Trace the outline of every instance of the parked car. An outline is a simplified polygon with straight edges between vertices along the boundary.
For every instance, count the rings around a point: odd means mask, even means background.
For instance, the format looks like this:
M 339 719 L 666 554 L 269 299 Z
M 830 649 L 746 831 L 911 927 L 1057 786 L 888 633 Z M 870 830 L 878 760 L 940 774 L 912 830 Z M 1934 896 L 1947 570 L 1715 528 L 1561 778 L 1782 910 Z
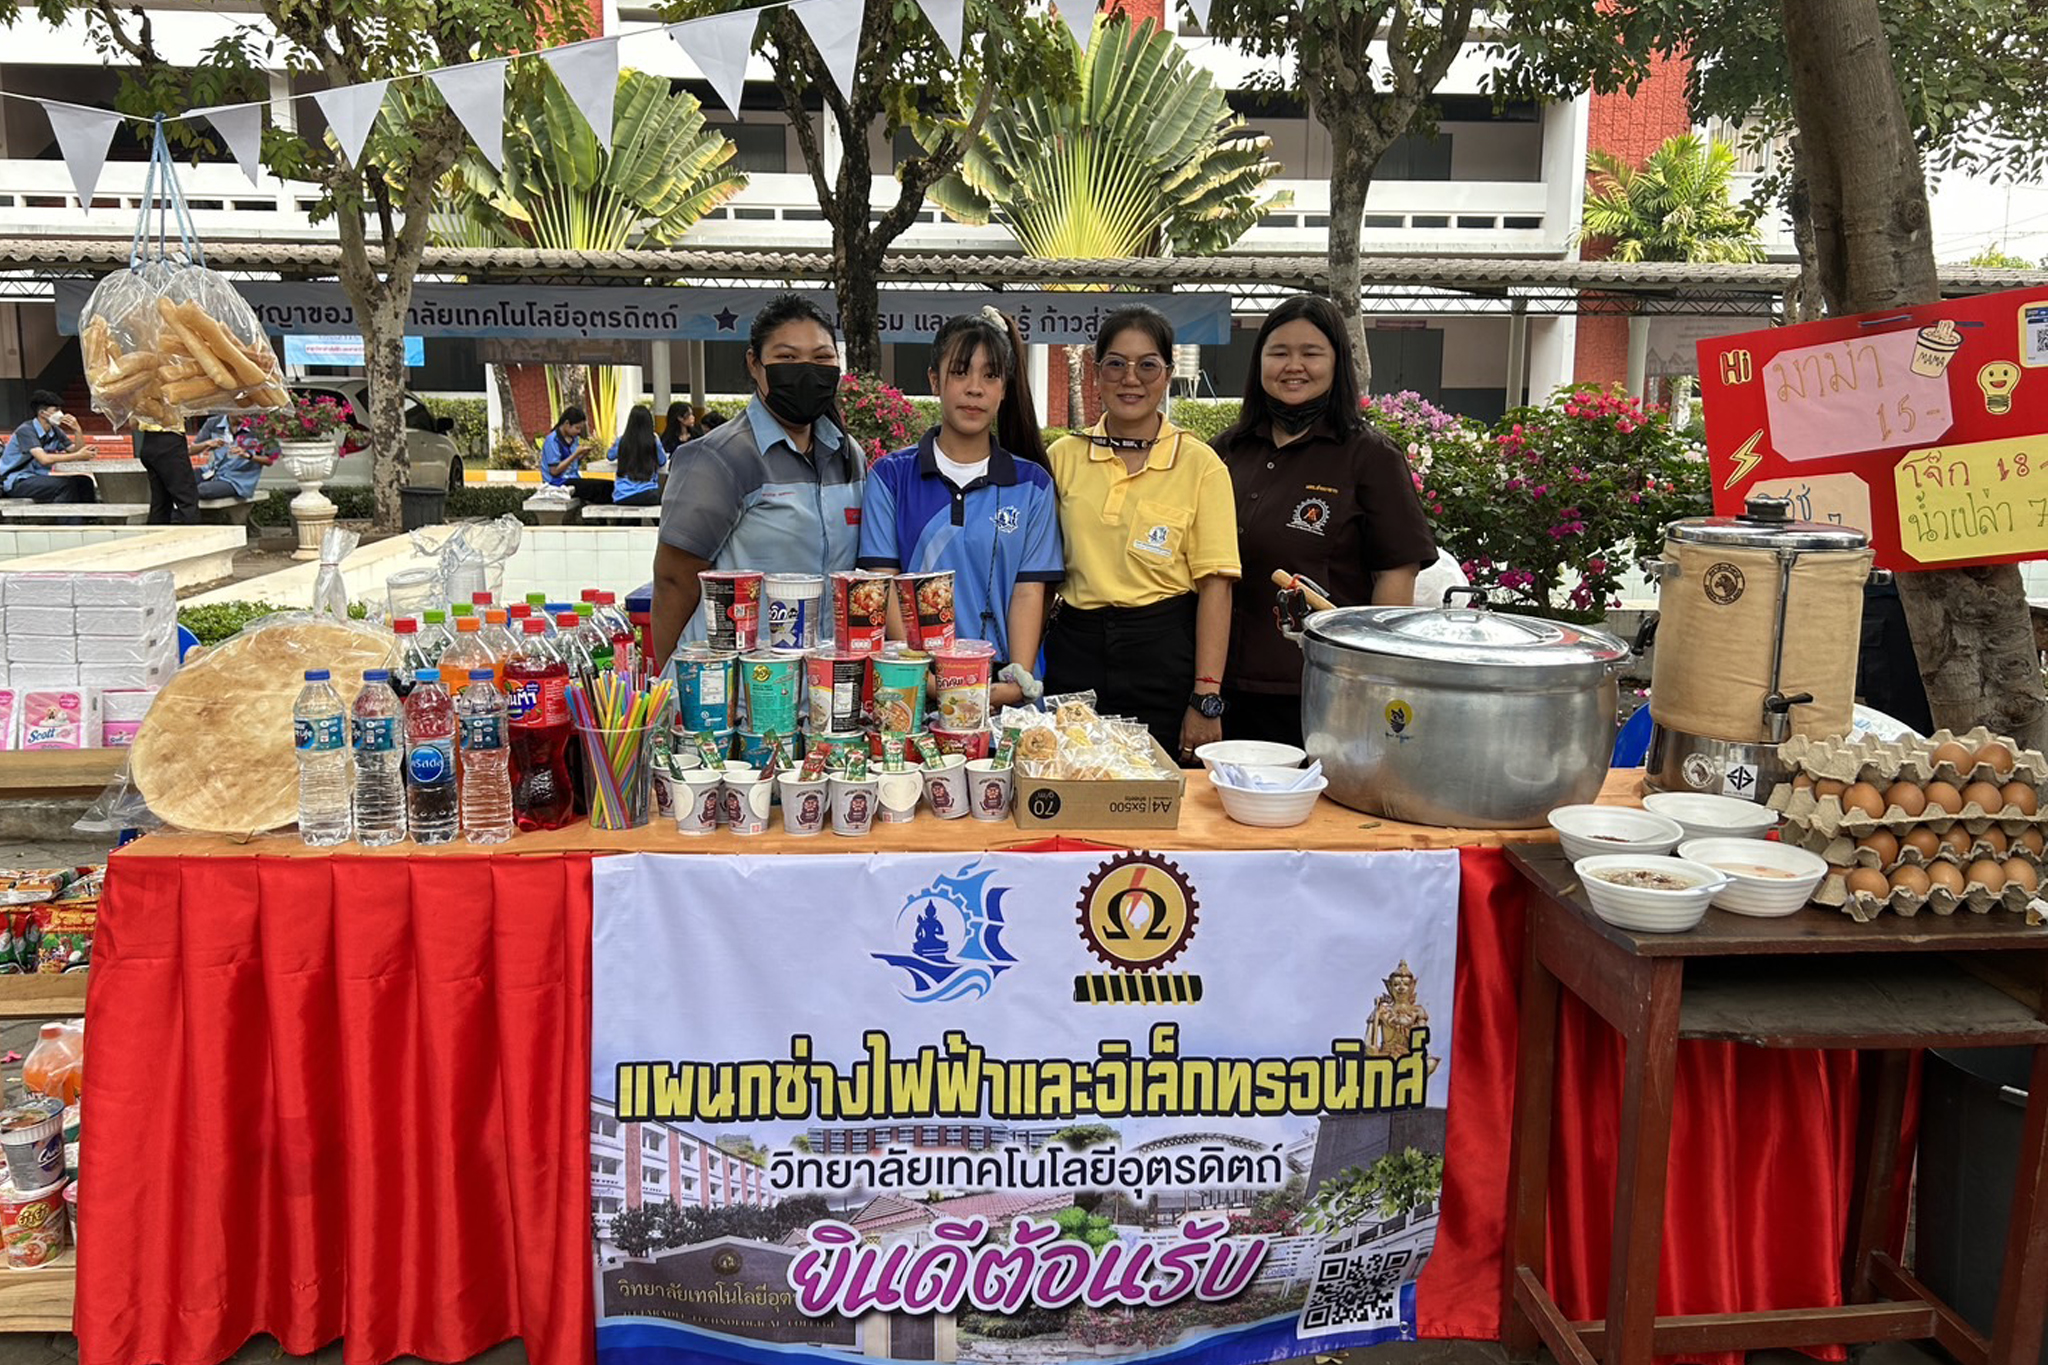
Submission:
M 403 393 L 405 438 L 402 487 L 460 489 L 464 476 L 463 463 L 453 433 L 453 418 L 439 418 L 412 392 Z M 337 460 L 334 474 L 322 487 L 368 487 L 371 482 L 371 462 L 367 455 L 367 381 L 361 378 L 309 380 L 291 385 L 293 396 L 329 397 L 352 407 L 351 432 L 343 441 L 344 458 Z M 259 480 L 259 488 L 295 488 L 298 482 L 284 461 L 267 468 Z

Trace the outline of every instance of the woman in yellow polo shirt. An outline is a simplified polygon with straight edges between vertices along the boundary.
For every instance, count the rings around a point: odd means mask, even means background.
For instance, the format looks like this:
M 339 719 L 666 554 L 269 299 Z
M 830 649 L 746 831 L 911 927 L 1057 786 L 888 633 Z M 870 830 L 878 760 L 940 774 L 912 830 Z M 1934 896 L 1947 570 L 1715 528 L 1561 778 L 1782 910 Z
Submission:
M 1221 738 L 1222 676 L 1228 643 L 1234 581 L 1240 574 L 1234 500 L 1229 473 L 1211 447 L 1167 421 L 1161 409 L 1172 371 L 1173 331 L 1166 318 L 1151 307 L 1133 306 L 1109 313 L 1094 340 L 1094 364 L 1105 416 L 1090 429 L 1060 438 L 1048 451 L 1066 550 L 1066 579 L 1045 640 L 1047 692 L 1095 691 L 1101 713 L 1139 718 L 1168 752 L 1191 765 L 1195 747 Z

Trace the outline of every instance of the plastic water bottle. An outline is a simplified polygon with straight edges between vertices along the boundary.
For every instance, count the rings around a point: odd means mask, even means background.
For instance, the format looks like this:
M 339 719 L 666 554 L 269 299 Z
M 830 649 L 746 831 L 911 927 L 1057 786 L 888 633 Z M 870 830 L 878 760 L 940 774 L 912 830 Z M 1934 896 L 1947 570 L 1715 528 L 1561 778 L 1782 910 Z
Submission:
M 588 688 L 599 669 L 592 655 L 588 639 L 579 628 L 579 618 L 571 611 L 566 610 L 557 617 L 554 644 L 556 652 L 568 668 L 571 678 Z
M 450 695 L 440 683 L 440 670 L 431 667 L 417 673 L 414 690 L 405 700 L 406 770 L 409 823 L 414 840 L 422 845 L 452 842 L 459 826 L 455 709 Z
M 403 841 L 408 831 L 403 769 L 402 704 L 389 684 L 389 670 L 367 670 L 352 711 L 355 770 L 354 818 L 356 841 L 367 846 L 385 846 Z
M 465 839 L 472 844 L 504 843 L 514 832 L 506 706 L 494 669 L 470 669 L 467 684 L 456 699 L 461 745 L 460 823 Z
M 332 688 L 328 669 L 306 670 L 305 684 L 294 705 L 294 740 L 299 766 L 299 823 L 303 841 L 310 845 L 336 845 L 350 839 L 350 762 L 346 739 L 346 716 L 338 693 Z
M 420 631 L 420 623 L 417 618 L 401 617 L 392 621 L 397 659 L 396 666 L 389 672 L 389 682 L 392 690 L 401 701 L 411 692 L 415 674 L 420 668 L 433 666 L 434 660 L 430 658 Z
M 576 638 L 583 649 L 591 658 L 594 672 L 609 672 L 614 667 L 614 647 L 610 634 L 599 625 L 594 601 L 586 601 L 576 605 L 575 612 L 577 617 Z
M 448 618 L 445 609 L 427 609 L 423 614 L 423 623 L 420 633 L 422 649 L 430 664 L 437 666 L 441 657 L 454 642 L 454 630 L 447 624 Z
M 517 640 L 508 627 L 509 619 L 506 609 L 493 607 L 483 610 L 486 623 L 481 633 L 483 645 L 502 681 L 503 664 L 518 648 Z

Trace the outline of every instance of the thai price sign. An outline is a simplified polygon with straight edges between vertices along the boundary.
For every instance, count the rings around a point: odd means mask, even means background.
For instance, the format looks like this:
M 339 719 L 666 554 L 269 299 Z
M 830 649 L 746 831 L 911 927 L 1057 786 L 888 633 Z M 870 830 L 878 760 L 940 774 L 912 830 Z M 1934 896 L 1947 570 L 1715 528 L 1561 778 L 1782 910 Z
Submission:
M 2048 554 L 2048 376 L 2032 373 L 2048 368 L 2048 289 L 2029 289 L 1717 338 L 1697 344 L 1715 510 L 1735 514 L 1753 492 L 1789 497 L 1801 519 L 1835 522 L 1870 533 L 1879 567 L 1906 570 L 2018 561 Z
M 641 855 L 601 859 L 594 868 L 592 1182 L 599 1362 L 758 1362 L 782 1347 L 854 1362 L 1174 1359 L 1222 1364 L 1280 1359 L 1414 1336 L 1416 1281 L 1435 1242 L 1449 1076 L 1458 868 L 1456 853 L 1250 853 L 729 856 Z M 1288 887 L 1287 914 L 1274 916 L 1273 887 Z

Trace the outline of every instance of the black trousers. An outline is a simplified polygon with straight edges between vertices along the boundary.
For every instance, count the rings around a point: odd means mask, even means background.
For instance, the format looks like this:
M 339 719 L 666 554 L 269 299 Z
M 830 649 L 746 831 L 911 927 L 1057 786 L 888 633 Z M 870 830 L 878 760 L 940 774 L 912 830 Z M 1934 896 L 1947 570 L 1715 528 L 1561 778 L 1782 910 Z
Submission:
M 1303 746 L 1300 694 L 1253 693 L 1225 688 L 1226 709 L 1221 721 L 1225 740 L 1258 740 Z
M 192 465 L 186 436 L 181 432 L 138 431 L 134 436 L 135 457 L 143 464 L 149 479 L 151 494 L 149 525 L 192 525 L 198 522 L 198 480 Z
M 1062 603 L 1051 620 L 1045 642 L 1047 694 L 1092 690 L 1097 694 L 1097 711 L 1103 715 L 1132 717 L 1145 724 L 1165 751 L 1179 761 L 1180 733 L 1195 679 L 1196 594 L 1189 594 L 1142 607 L 1112 607 L 1084 610 Z
M 92 503 L 97 501 L 96 486 L 91 478 L 82 476 L 29 473 L 17 478 L 7 496 L 24 499 L 41 504 L 64 503 Z
M 578 477 L 574 482 L 573 487 L 576 499 L 587 504 L 643 507 L 660 505 L 662 492 L 658 489 L 634 494 L 621 498 L 616 495 L 616 481 L 609 479 Z

